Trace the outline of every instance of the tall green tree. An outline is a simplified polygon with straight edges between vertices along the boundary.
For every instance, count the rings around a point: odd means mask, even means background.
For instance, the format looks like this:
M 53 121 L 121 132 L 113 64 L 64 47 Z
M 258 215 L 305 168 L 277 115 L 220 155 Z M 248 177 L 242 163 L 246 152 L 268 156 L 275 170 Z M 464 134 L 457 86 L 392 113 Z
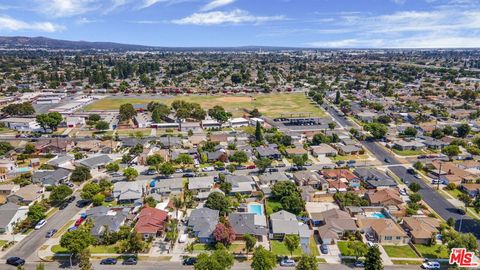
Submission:
M 374 245 L 368 249 L 365 260 L 365 270 L 383 270 L 383 264 L 380 251 L 379 250 L 378 246 Z
M 298 235 L 294 234 L 289 234 L 284 237 L 284 243 L 291 255 L 292 256 L 295 249 L 297 249 L 300 243 L 300 240 Z
M 130 181 L 136 180 L 134 179 L 137 178 L 139 174 L 137 170 L 136 169 L 132 167 L 127 167 L 129 168 L 124 169 L 123 174 L 129 182 Z
M 64 200 L 73 193 L 73 190 L 69 187 L 66 185 L 62 185 L 64 184 L 56 186 L 55 186 L 51 192 L 49 199 L 53 204 L 57 204 L 63 201 Z
M 128 103 L 124 104 L 122 104 L 119 109 L 119 114 L 121 122 L 122 121 L 127 121 L 133 119 L 136 115 L 137 113 L 132 104 Z
M 232 162 L 237 162 L 239 166 L 240 165 L 242 164 L 240 163 L 244 163 L 248 161 L 248 157 L 245 151 L 237 150 L 229 157 L 229 160 Z
M 265 250 L 266 249 L 262 246 L 258 246 L 254 251 L 252 260 L 251 265 L 250 265 L 253 270 L 273 270 L 276 265 L 276 257 L 271 251 Z
M 249 234 L 245 234 L 243 237 L 243 238 L 245 241 L 246 249 L 247 253 L 252 252 L 256 244 L 256 239 L 253 235 Z
M 257 142 L 263 142 L 264 139 L 262 127 L 261 128 L 260 122 L 257 121 L 256 124 L 255 134 L 255 138 Z
M 309 255 L 303 254 L 298 262 L 298 263 L 295 269 L 298 270 L 317 270 L 318 268 L 318 261 L 314 255 Z

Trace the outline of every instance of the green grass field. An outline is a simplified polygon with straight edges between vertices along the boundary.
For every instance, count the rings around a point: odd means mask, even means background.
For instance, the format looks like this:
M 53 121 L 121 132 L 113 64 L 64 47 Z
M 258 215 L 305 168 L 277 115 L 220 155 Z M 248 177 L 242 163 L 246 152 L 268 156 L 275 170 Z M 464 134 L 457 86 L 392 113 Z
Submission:
M 160 102 L 169 105 L 175 100 L 181 100 L 198 103 L 206 110 L 216 105 L 220 105 L 237 117 L 245 115 L 247 111 L 257 108 L 263 115 L 271 117 L 277 117 L 283 114 L 292 113 L 310 113 L 314 116 L 324 116 L 325 112 L 316 106 L 302 93 L 293 93 L 289 94 L 283 93 L 281 94 L 269 94 L 250 96 L 183 96 L 171 98 L 132 98 L 112 97 L 99 100 L 85 107 L 85 111 L 100 110 L 116 110 L 123 104 L 127 103 L 136 104 L 147 104 L 152 101 Z
M 271 250 L 275 255 L 280 256 L 290 256 L 290 252 L 288 250 L 286 246 L 283 242 L 275 240 L 270 240 Z M 293 256 L 301 256 L 302 254 L 302 250 L 300 246 L 296 248 L 293 253 Z
M 438 244 L 433 246 L 429 246 L 417 244 L 415 244 L 415 248 L 421 253 L 423 257 L 432 259 L 443 258 L 448 258 L 449 256 L 449 251 L 447 247 L 448 246 L 440 245 Z
M 392 147 L 392 151 L 398 155 L 403 156 L 413 156 L 425 154 L 425 152 L 421 150 L 400 150 L 393 148 Z
M 266 205 L 266 211 L 267 215 L 270 215 L 283 209 L 282 204 L 279 202 L 271 200 L 267 200 Z
M 389 257 L 398 258 L 416 258 L 418 257 L 414 251 L 407 245 L 402 246 L 388 245 L 382 245 L 386 252 Z

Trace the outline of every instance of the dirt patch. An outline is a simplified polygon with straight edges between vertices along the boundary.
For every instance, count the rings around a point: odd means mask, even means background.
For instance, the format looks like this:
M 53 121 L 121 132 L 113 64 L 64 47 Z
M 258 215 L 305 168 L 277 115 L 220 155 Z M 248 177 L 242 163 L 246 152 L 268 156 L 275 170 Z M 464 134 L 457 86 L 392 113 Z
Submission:
M 232 103 L 243 102 L 250 102 L 254 100 L 250 97 L 240 96 L 242 97 L 234 96 L 232 97 L 223 97 L 216 99 L 220 102 Z

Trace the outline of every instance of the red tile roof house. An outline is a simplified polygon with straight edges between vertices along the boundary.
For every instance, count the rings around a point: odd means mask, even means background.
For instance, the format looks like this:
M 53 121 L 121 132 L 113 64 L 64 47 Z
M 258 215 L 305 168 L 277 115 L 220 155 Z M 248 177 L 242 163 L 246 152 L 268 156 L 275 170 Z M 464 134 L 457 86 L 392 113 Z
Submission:
M 164 231 L 165 227 L 164 225 L 168 218 L 168 212 L 157 209 L 156 208 L 146 207 L 140 213 L 135 227 L 135 231 L 139 234 L 145 239 L 152 237 L 160 236 Z

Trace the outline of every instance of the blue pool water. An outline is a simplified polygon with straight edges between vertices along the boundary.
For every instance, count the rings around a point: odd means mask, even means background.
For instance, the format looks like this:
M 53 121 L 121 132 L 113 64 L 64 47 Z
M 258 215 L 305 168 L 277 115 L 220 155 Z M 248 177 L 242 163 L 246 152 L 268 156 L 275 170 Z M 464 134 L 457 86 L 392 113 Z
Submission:
M 30 169 L 29 167 L 21 167 L 17 168 L 17 171 L 21 173 L 27 172 L 31 170 Z
M 248 209 L 250 213 L 253 213 L 257 215 L 264 215 L 263 212 L 263 206 L 260 204 L 250 204 L 249 206 L 248 204 Z
M 387 217 L 383 214 L 384 213 L 379 212 L 374 212 L 367 215 L 372 218 L 383 219 Z

